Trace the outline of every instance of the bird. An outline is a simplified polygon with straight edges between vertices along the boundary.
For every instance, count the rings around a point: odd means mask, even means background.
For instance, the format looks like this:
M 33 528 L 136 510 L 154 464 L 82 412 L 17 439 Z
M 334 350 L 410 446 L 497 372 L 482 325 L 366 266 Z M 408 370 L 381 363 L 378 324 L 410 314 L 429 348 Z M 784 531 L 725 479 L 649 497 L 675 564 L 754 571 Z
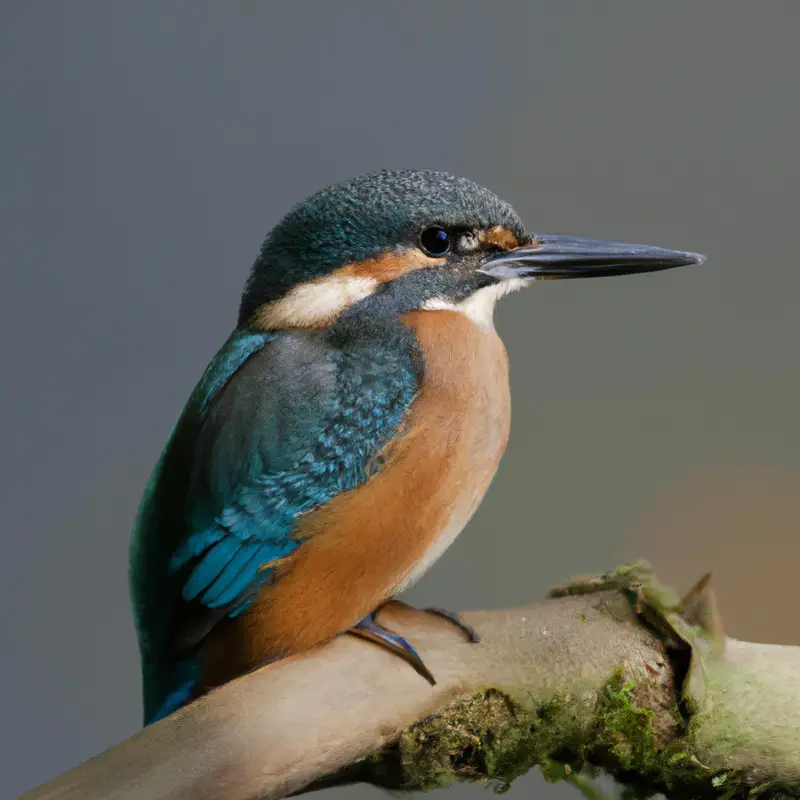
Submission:
M 129 579 L 141 661 L 146 726 L 234 678 L 350 633 L 390 649 L 432 683 L 436 682 L 411 642 L 379 625 L 375 613 L 420 578 L 454 541 L 478 508 L 496 472 L 510 435 L 510 396 L 507 352 L 493 324 L 495 304 L 503 296 L 543 280 L 628 275 L 702 263 L 698 253 L 563 235 L 530 234 L 511 205 L 469 179 L 434 170 L 381 170 L 328 186 L 292 207 L 267 235 L 246 279 L 235 326 L 200 378 L 171 433 L 144 490 L 131 541 Z M 441 609 L 424 610 L 460 627 L 476 647 L 480 636 L 456 615 Z

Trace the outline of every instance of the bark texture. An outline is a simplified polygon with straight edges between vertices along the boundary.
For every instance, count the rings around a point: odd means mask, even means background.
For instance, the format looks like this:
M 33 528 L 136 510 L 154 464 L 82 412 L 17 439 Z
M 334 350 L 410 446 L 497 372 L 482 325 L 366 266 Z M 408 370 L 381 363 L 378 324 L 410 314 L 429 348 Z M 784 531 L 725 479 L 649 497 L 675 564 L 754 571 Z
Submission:
M 674 798 L 800 797 L 800 648 L 757 644 L 725 638 L 707 577 L 681 600 L 658 585 L 645 564 L 560 586 L 546 601 L 511 610 L 465 613 L 463 617 L 481 633 L 482 643 L 470 645 L 456 628 L 436 617 L 391 605 L 381 613 L 382 623 L 411 640 L 438 681 L 432 687 L 404 662 L 370 643 L 346 635 L 318 649 L 241 678 L 24 796 L 24 800 L 179 799 L 251 800 L 281 797 L 313 788 L 362 780 L 390 789 L 426 791 L 462 780 L 491 782 L 498 790 L 538 764 L 550 780 L 568 780 L 591 795 L 590 777 L 600 770 L 612 775 L 638 797 L 660 791 Z

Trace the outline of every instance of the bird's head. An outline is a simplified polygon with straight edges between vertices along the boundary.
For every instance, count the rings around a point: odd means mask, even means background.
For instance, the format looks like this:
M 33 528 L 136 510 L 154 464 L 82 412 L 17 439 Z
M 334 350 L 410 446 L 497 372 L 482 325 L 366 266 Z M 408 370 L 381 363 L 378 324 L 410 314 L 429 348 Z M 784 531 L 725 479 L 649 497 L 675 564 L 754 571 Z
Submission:
M 513 208 L 488 190 L 468 180 L 440 172 L 408 170 L 373 173 L 325 188 L 294 207 L 270 232 L 253 267 L 241 301 L 239 326 L 264 329 L 328 327 L 344 314 L 397 315 L 413 310 L 460 309 L 482 323 L 490 324 L 496 299 L 536 280 L 604 276 L 654 271 L 703 262 L 702 255 L 653 247 L 571 237 L 528 233 Z

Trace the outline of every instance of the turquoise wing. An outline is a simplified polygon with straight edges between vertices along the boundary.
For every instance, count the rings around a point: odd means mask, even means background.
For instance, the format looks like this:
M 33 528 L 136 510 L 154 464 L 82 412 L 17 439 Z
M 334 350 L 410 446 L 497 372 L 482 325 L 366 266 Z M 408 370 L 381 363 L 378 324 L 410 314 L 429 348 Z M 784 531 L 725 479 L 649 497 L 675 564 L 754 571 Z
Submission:
M 189 419 L 173 438 L 172 447 L 183 451 L 186 476 L 182 520 L 183 534 L 170 551 L 166 571 L 177 598 L 173 599 L 174 610 L 166 644 L 176 660 L 185 660 L 213 627 L 223 619 L 243 614 L 257 593 L 267 590 L 273 573 L 269 566 L 303 544 L 294 534 L 298 517 L 366 481 L 379 466 L 376 457 L 396 434 L 420 384 L 419 363 L 411 333 L 399 325 L 377 338 L 333 341 L 323 332 L 297 332 L 267 335 L 259 342 L 244 336 L 229 344 L 211 364 L 190 403 Z

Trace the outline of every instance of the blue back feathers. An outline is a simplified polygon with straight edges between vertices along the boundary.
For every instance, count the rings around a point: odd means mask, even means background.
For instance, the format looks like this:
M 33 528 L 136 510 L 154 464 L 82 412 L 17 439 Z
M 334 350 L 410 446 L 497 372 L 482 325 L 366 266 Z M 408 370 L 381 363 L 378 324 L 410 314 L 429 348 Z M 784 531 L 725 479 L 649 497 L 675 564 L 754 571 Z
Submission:
M 186 700 L 197 674 L 193 651 L 213 625 L 244 612 L 256 592 L 269 591 L 270 563 L 287 555 L 303 543 L 293 536 L 298 516 L 365 482 L 379 466 L 377 456 L 396 434 L 420 384 L 419 360 L 412 332 L 396 321 L 376 321 L 382 330 L 336 338 L 326 332 L 235 333 L 210 364 L 188 404 L 153 475 L 141 507 L 132 552 L 132 583 L 143 661 L 147 722 L 172 712 Z

